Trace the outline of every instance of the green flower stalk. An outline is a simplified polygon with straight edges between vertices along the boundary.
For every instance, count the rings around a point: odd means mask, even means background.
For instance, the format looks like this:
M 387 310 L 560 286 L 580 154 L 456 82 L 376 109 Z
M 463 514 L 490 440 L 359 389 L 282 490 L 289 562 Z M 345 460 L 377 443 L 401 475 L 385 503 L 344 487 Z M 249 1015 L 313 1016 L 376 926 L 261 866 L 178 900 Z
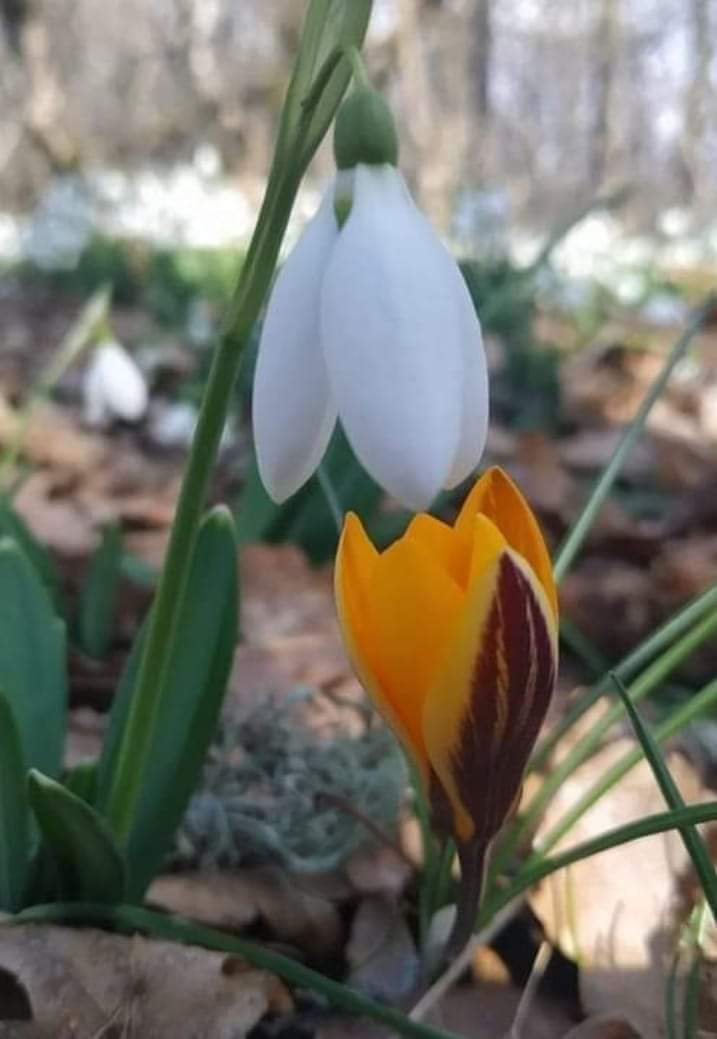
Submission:
M 294 70 L 287 94 L 266 192 L 244 266 L 214 356 L 183 481 L 163 569 L 157 589 L 127 725 L 124 732 L 109 796 L 108 813 L 113 833 L 122 843 L 126 840 L 144 785 L 149 754 L 162 701 L 171 694 L 167 681 L 191 561 L 211 473 L 244 348 L 267 293 L 290 214 L 303 175 L 330 124 L 351 77 L 351 65 L 345 54 L 349 48 L 361 48 L 371 12 L 371 0 L 310 0 Z

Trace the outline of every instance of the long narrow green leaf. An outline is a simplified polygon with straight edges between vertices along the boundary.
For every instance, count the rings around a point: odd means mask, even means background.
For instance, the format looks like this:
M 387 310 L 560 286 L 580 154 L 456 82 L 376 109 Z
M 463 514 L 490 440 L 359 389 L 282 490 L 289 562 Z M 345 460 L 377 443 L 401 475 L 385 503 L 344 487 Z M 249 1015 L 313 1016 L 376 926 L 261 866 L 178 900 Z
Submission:
M 578 862 L 627 843 L 684 826 L 693 826 L 717 820 L 717 800 L 662 813 L 658 813 L 613 829 L 572 847 L 562 853 L 552 856 L 538 854 L 530 858 L 516 875 L 510 884 L 486 898 L 479 915 L 478 925 L 483 926 L 506 905 L 548 876 Z
M 699 1024 L 699 1007 L 700 979 L 706 928 L 709 917 L 706 901 L 702 902 L 694 907 L 688 926 L 690 961 L 684 993 L 683 1014 L 683 1032 L 685 1039 L 697 1039 Z
M 592 806 L 643 758 L 642 748 L 638 747 L 626 753 L 610 768 L 601 777 L 551 829 L 541 840 L 540 848 L 529 861 L 535 860 L 553 847 Z M 683 729 L 717 702 L 717 680 L 714 680 L 674 712 L 657 727 L 654 736 L 660 744 Z
M 233 522 L 226 508 L 213 509 L 202 523 L 192 563 L 185 600 L 172 656 L 167 695 L 159 713 L 156 738 L 142 777 L 142 794 L 131 823 L 125 850 L 129 874 L 129 893 L 138 898 L 160 866 L 198 781 L 209 744 L 214 735 L 236 643 L 238 628 L 238 566 Z M 112 784 L 112 775 L 125 726 L 144 635 L 139 636 L 113 706 L 110 724 L 99 767 L 98 806 L 103 809 Z
M 0 497 L 0 537 L 7 537 L 15 541 L 34 567 L 47 590 L 53 603 L 58 604 L 60 597 L 60 583 L 57 571 L 51 555 L 44 546 L 35 536 L 21 517 L 13 507 L 8 499 Z
M 36 767 L 48 775 L 56 776 L 60 774 L 65 732 L 66 707 L 65 644 L 64 627 L 53 611 L 47 592 L 35 570 L 16 542 L 3 537 L 0 542 L 0 686 L 11 705 L 20 736 L 24 760 L 28 767 Z
M 15 912 L 21 907 L 27 886 L 29 862 L 29 841 L 28 806 L 25 785 L 25 768 L 19 734 L 10 705 L 6 697 L 0 691 L 0 912 Z
M 679 945 L 672 958 L 665 984 L 664 999 L 664 1014 L 666 1039 L 678 1039 L 677 1022 L 677 992 L 679 961 Z
M 116 902 L 122 901 L 125 895 L 125 875 L 124 862 L 104 819 L 83 800 L 58 783 L 36 770 L 31 770 L 28 777 L 28 797 L 45 843 L 52 854 L 56 866 L 61 897 L 73 900 L 82 900 Z
M 612 677 L 626 712 L 629 717 L 645 756 L 669 808 L 676 809 L 685 807 L 685 803 L 677 786 L 668 768 L 658 745 L 649 729 L 644 723 L 629 694 L 619 677 L 613 673 Z M 687 851 L 690 856 L 715 919 L 717 919 L 717 875 L 711 861 L 710 855 L 698 831 L 692 827 L 686 827 L 679 830 Z
M 655 630 L 612 669 L 624 681 L 629 681 L 645 665 L 684 634 L 693 624 L 717 609 L 717 583 L 678 611 Z M 608 681 L 607 668 L 601 679 L 590 687 L 566 712 L 540 743 L 531 760 L 531 768 L 540 769 L 544 767 L 560 741 L 574 725 L 606 691 Z
M 583 762 L 600 747 L 606 735 L 624 713 L 621 704 L 614 704 L 600 717 L 549 773 L 522 813 L 514 822 L 501 842 L 491 866 L 491 875 L 495 876 L 505 864 L 527 834 L 532 833 L 547 806 L 563 784 Z M 650 664 L 630 686 L 630 695 L 633 702 L 638 702 L 659 688 L 672 671 L 717 632 L 717 609 L 713 608 L 692 629 Z
M 122 550 L 120 528 L 115 522 L 105 527 L 100 544 L 92 557 L 80 595 L 78 623 L 78 636 L 82 650 L 91 657 L 100 658 L 106 653 L 111 643 L 122 567 Z
M 715 298 L 711 295 L 696 312 L 688 327 L 673 345 L 661 369 L 642 402 L 634 418 L 625 431 L 612 457 L 597 481 L 582 512 L 559 549 L 554 564 L 555 579 L 559 582 L 565 576 L 586 538 L 628 455 L 642 431 L 651 409 L 661 394 L 675 366 L 683 356 L 695 336 L 700 330 L 714 305 Z

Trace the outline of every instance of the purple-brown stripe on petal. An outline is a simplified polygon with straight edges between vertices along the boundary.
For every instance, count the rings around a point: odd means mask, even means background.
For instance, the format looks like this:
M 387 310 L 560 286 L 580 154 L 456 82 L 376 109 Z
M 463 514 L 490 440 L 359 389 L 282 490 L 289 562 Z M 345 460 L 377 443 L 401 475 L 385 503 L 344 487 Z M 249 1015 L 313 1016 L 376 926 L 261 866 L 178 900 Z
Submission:
M 519 791 L 527 761 L 546 713 L 556 678 L 556 662 L 552 634 L 530 581 L 510 555 L 504 554 L 500 561 L 494 601 L 483 634 L 473 676 L 470 701 L 462 720 L 462 730 L 453 755 L 454 776 L 461 800 L 476 826 L 476 839 L 488 841 L 498 832 L 509 812 Z

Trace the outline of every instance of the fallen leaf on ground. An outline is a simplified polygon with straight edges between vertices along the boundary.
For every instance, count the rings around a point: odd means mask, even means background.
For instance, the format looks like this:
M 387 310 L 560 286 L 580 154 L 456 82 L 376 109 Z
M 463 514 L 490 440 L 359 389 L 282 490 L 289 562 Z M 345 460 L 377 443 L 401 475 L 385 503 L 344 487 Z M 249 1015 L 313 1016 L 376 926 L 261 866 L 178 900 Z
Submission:
M 348 984 L 373 998 L 393 1004 L 400 1004 L 415 988 L 419 979 L 420 963 L 415 943 L 399 905 L 392 899 L 383 895 L 371 895 L 361 900 L 352 922 L 351 932 L 345 953 L 349 968 Z
M 361 846 L 351 854 L 344 866 L 344 871 L 355 890 L 361 894 L 381 894 L 398 897 L 404 890 L 413 873 L 413 868 L 406 860 L 390 847 L 378 844 Z
M 293 944 L 315 960 L 329 957 L 339 951 L 343 930 L 337 907 L 328 898 L 318 895 L 314 890 L 302 890 L 302 878 L 289 876 L 280 869 L 272 867 L 259 867 L 234 873 L 191 873 L 169 874 L 156 879 L 147 893 L 147 901 L 168 910 L 187 916 L 207 925 L 238 932 L 250 929 L 268 939 Z
M 426 1018 L 426 1022 L 470 1039 L 501 1039 L 509 1036 L 522 994 L 519 989 L 511 985 L 502 986 L 488 985 L 459 985 L 451 990 L 443 999 L 432 1014 Z M 537 995 L 533 999 L 519 1033 L 520 1039 L 559 1039 L 570 1029 L 574 1022 L 560 1006 Z
M 251 969 L 241 972 L 224 971 L 225 955 L 198 948 L 138 937 L 128 937 L 87 929 L 27 925 L 0 929 L 0 969 L 11 973 L 25 992 L 31 1008 L 32 1022 L 16 1033 L 31 1038 L 75 1039 L 106 1034 L 139 1036 L 152 1039 L 242 1039 L 257 1025 L 276 997 L 277 978 L 267 972 Z
M 551 941 L 579 963 L 580 992 L 585 1011 L 594 1014 L 619 1011 L 646 1037 L 660 1036 L 663 1022 L 663 999 L 665 982 L 681 923 L 689 910 L 691 864 L 678 833 L 670 832 L 627 844 L 578 863 L 548 878 L 531 896 L 531 903 Z M 648 765 L 643 761 L 597 802 L 552 850 L 553 854 L 620 825 L 665 810 L 665 802 Z M 609 767 L 637 744 L 630 737 L 614 738 L 564 782 L 548 808 L 537 834 L 537 842 Z M 688 804 L 710 798 L 693 766 L 674 750 L 667 755 L 668 766 Z M 599 705 L 582 720 L 581 731 L 591 726 L 604 708 Z
M 642 1039 L 641 1034 L 625 1018 L 608 1015 L 601 1015 L 596 1017 L 592 1017 L 578 1025 L 563 1037 L 563 1039 Z

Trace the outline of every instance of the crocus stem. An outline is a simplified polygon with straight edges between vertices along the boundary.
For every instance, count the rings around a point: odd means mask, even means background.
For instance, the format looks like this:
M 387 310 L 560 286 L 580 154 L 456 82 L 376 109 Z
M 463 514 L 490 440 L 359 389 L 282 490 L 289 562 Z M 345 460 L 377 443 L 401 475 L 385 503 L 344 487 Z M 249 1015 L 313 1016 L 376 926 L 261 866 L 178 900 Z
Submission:
M 444 956 L 445 961 L 449 962 L 458 956 L 472 936 L 476 923 L 486 868 L 488 847 L 484 841 L 473 840 L 458 845 L 457 852 L 461 869 L 461 876 L 454 924 L 446 944 Z

